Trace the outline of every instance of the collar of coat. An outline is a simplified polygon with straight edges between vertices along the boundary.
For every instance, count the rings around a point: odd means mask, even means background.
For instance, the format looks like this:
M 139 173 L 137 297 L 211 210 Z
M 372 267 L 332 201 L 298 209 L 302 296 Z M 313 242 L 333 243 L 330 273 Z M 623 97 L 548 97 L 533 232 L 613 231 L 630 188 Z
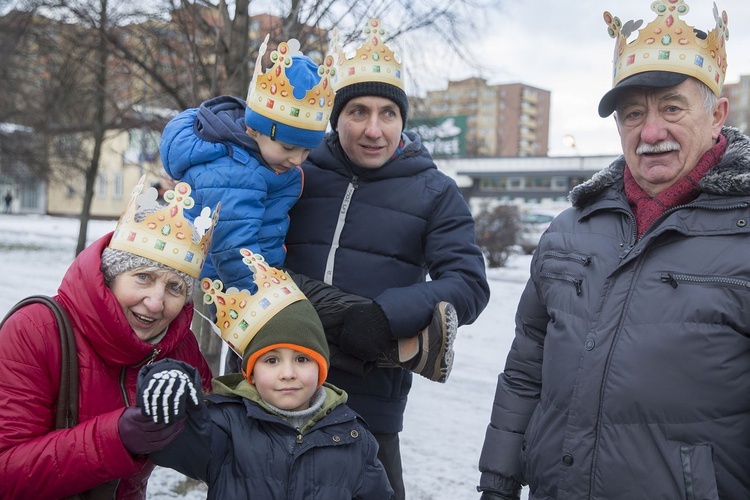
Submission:
M 720 162 L 705 175 L 700 183 L 701 191 L 717 195 L 733 196 L 750 195 L 750 138 L 734 127 L 724 127 L 721 133 L 727 138 L 727 146 L 726 151 Z M 598 172 L 589 180 L 577 186 L 570 192 L 569 199 L 573 206 L 578 207 L 584 206 L 597 195 L 623 179 L 625 166 L 625 156 L 621 156 L 607 167 Z

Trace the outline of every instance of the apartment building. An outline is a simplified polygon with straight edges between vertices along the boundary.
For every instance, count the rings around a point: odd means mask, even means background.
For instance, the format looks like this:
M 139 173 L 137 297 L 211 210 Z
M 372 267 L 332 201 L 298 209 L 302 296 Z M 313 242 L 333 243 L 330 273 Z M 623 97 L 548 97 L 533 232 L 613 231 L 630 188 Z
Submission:
M 723 96 L 728 98 L 729 102 L 729 113 L 726 121 L 726 125 L 735 127 L 746 133 L 750 132 L 750 75 L 741 75 L 739 83 L 729 84 L 725 84 L 723 88 Z
M 490 85 L 482 78 L 475 77 L 449 83 L 447 89 L 427 92 L 426 98 L 413 100 L 413 118 L 435 118 L 451 116 L 466 116 L 466 155 L 470 157 L 513 157 L 546 156 L 548 148 L 550 105 L 551 92 L 519 83 Z

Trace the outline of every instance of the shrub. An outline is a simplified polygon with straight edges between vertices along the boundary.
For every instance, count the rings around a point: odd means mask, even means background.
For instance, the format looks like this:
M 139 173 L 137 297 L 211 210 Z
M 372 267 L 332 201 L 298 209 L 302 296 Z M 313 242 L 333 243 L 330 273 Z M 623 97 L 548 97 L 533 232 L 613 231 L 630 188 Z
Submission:
M 519 228 L 519 216 L 517 207 L 513 205 L 498 205 L 492 206 L 489 202 L 484 204 L 478 213 L 474 216 L 477 243 L 484 253 L 490 268 L 503 267 L 511 253 L 516 242 L 517 233 Z

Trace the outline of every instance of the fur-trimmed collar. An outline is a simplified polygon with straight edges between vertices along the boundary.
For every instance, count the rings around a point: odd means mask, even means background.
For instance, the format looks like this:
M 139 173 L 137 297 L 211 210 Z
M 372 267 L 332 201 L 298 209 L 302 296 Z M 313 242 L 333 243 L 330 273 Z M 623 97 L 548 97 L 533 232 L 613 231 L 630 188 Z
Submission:
M 722 134 L 727 138 L 727 146 L 726 151 L 720 162 L 705 175 L 700 184 L 702 191 L 711 194 L 731 196 L 750 195 L 750 138 L 734 127 L 723 127 Z M 597 195 L 619 181 L 623 179 L 625 164 L 624 155 L 619 157 L 607 167 L 598 172 L 589 180 L 573 188 L 569 195 L 569 199 L 573 206 L 580 207 L 584 205 Z

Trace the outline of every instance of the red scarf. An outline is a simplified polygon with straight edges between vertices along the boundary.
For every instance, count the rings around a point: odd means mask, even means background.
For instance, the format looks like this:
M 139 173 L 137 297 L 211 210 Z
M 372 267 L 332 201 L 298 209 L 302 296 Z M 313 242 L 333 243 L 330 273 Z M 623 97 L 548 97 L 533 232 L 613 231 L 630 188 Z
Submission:
M 625 193 L 635 216 L 639 240 L 655 220 L 669 209 L 693 201 L 700 193 L 700 182 L 706 173 L 718 163 L 725 153 L 727 141 L 723 135 L 719 135 L 719 139 L 713 147 L 702 155 L 694 169 L 677 182 L 652 199 L 638 184 L 627 166 L 624 173 Z

